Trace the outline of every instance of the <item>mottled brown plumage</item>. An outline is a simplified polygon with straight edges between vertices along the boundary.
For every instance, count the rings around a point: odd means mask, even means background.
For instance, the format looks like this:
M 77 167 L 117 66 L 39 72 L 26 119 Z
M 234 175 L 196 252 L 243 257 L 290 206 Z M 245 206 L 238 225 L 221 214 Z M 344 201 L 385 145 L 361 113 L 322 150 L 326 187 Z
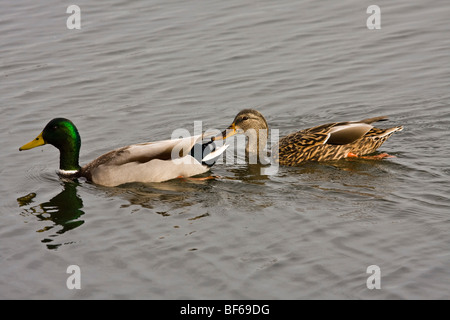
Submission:
M 386 117 L 375 117 L 358 121 L 338 122 L 330 123 L 302 130 L 288 135 L 280 139 L 278 143 L 272 148 L 272 154 L 276 161 L 281 165 L 292 166 L 300 164 L 306 161 L 331 161 L 349 157 L 362 157 L 376 151 L 394 132 L 403 130 L 403 126 L 398 126 L 386 129 L 375 128 L 371 124 L 375 122 L 388 120 Z M 258 139 L 250 139 L 245 150 L 249 153 L 253 152 L 259 154 L 259 146 L 266 146 L 268 125 L 262 114 L 255 110 L 250 109 L 246 109 L 237 114 L 233 122 L 226 131 L 223 132 L 222 138 L 226 138 L 237 133 L 245 133 L 253 131 L 259 132 Z

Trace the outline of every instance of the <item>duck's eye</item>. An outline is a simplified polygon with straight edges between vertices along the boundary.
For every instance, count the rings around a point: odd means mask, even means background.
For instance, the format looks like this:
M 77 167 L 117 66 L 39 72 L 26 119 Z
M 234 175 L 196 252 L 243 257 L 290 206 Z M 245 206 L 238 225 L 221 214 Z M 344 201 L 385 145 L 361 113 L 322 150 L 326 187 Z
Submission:
M 242 121 L 245 121 L 249 119 L 247 116 L 244 116 L 242 119 Z

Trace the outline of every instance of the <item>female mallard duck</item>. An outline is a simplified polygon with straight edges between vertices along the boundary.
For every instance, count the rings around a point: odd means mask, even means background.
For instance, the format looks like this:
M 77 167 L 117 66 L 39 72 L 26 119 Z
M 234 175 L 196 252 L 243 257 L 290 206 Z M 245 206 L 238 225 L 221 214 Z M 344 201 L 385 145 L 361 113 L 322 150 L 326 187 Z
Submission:
M 306 161 L 331 161 L 346 158 L 380 159 L 391 156 L 385 153 L 373 156 L 365 156 L 374 152 L 396 131 L 400 131 L 404 128 L 400 126 L 384 129 L 375 128 L 371 124 L 375 122 L 387 120 L 387 117 L 375 117 L 359 121 L 337 122 L 318 126 L 292 133 L 280 139 L 274 148 L 279 148 L 272 153 L 278 163 L 282 165 L 293 166 Z M 212 138 L 212 140 L 225 139 L 237 133 L 245 133 L 249 139 L 245 148 L 248 155 L 260 155 L 260 146 L 266 146 L 268 134 L 267 135 L 268 125 L 262 114 L 252 109 L 245 109 L 237 114 L 232 124 L 219 136 Z
M 21 147 L 20 151 L 47 144 L 55 146 L 60 152 L 60 175 L 71 178 L 84 177 L 88 180 L 103 186 L 115 186 L 132 182 L 161 182 L 180 177 L 190 177 L 207 172 L 214 162 L 226 149 L 226 145 L 216 150 L 210 143 L 201 143 L 204 135 L 199 135 L 185 138 L 137 144 L 124 147 L 109 152 L 80 168 L 79 161 L 79 152 L 81 144 L 81 139 L 76 127 L 70 120 L 62 118 L 55 118 L 49 122 L 41 133 L 35 139 Z

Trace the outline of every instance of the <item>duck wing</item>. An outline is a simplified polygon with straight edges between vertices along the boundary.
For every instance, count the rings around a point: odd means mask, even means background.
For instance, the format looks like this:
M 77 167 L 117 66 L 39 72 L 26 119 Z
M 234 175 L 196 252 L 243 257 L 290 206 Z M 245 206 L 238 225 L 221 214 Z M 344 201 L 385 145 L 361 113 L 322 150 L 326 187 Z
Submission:
M 143 163 L 156 159 L 163 160 L 167 160 L 182 157 L 188 154 L 197 141 L 201 140 L 202 135 L 195 136 L 184 138 L 143 143 L 131 145 L 113 150 L 97 158 L 87 165 L 85 167 L 86 169 L 100 166 L 101 165 L 115 165 L 117 166 L 132 162 Z
M 342 145 L 351 143 L 361 138 L 374 128 L 371 123 L 387 120 L 387 117 L 381 116 L 379 117 L 368 118 L 360 121 L 353 121 L 329 123 L 296 132 L 288 135 L 281 139 L 279 146 L 285 149 L 294 149 L 310 147 L 326 144 L 335 145 Z
M 344 124 L 339 124 L 334 126 L 330 128 L 327 134 L 328 138 L 322 144 L 342 145 L 349 144 L 361 138 L 373 128 L 373 126 L 369 124 L 365 123 L 346 123 Z
M 374 128 L 371 124 L 375 122 L 384 121 L 388 119 L 387 117 L 383 116 L 379 116 L 356 121 L 352 121 L 331 123 L 304 130 L 309 134 L 318 135 L 324 140 L 316 139 L 318 144 L 323 144 L 342 145 L 351 143 L 361 138 Z M 325 133 L 328 137 L 324 137 Z

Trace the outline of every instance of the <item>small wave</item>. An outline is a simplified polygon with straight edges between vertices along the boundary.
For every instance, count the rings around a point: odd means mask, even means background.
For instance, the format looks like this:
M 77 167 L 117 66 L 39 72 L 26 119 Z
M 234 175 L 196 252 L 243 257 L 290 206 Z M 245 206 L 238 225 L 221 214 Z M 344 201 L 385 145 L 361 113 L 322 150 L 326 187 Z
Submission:
M 59 181 L 59 178 L 57 174 L 56 170 L 48 168 L 47 166 L 37 165 L 35 165 L 31 167 L 26 171 L 26 179 L 31 182 L 55 182 Z

